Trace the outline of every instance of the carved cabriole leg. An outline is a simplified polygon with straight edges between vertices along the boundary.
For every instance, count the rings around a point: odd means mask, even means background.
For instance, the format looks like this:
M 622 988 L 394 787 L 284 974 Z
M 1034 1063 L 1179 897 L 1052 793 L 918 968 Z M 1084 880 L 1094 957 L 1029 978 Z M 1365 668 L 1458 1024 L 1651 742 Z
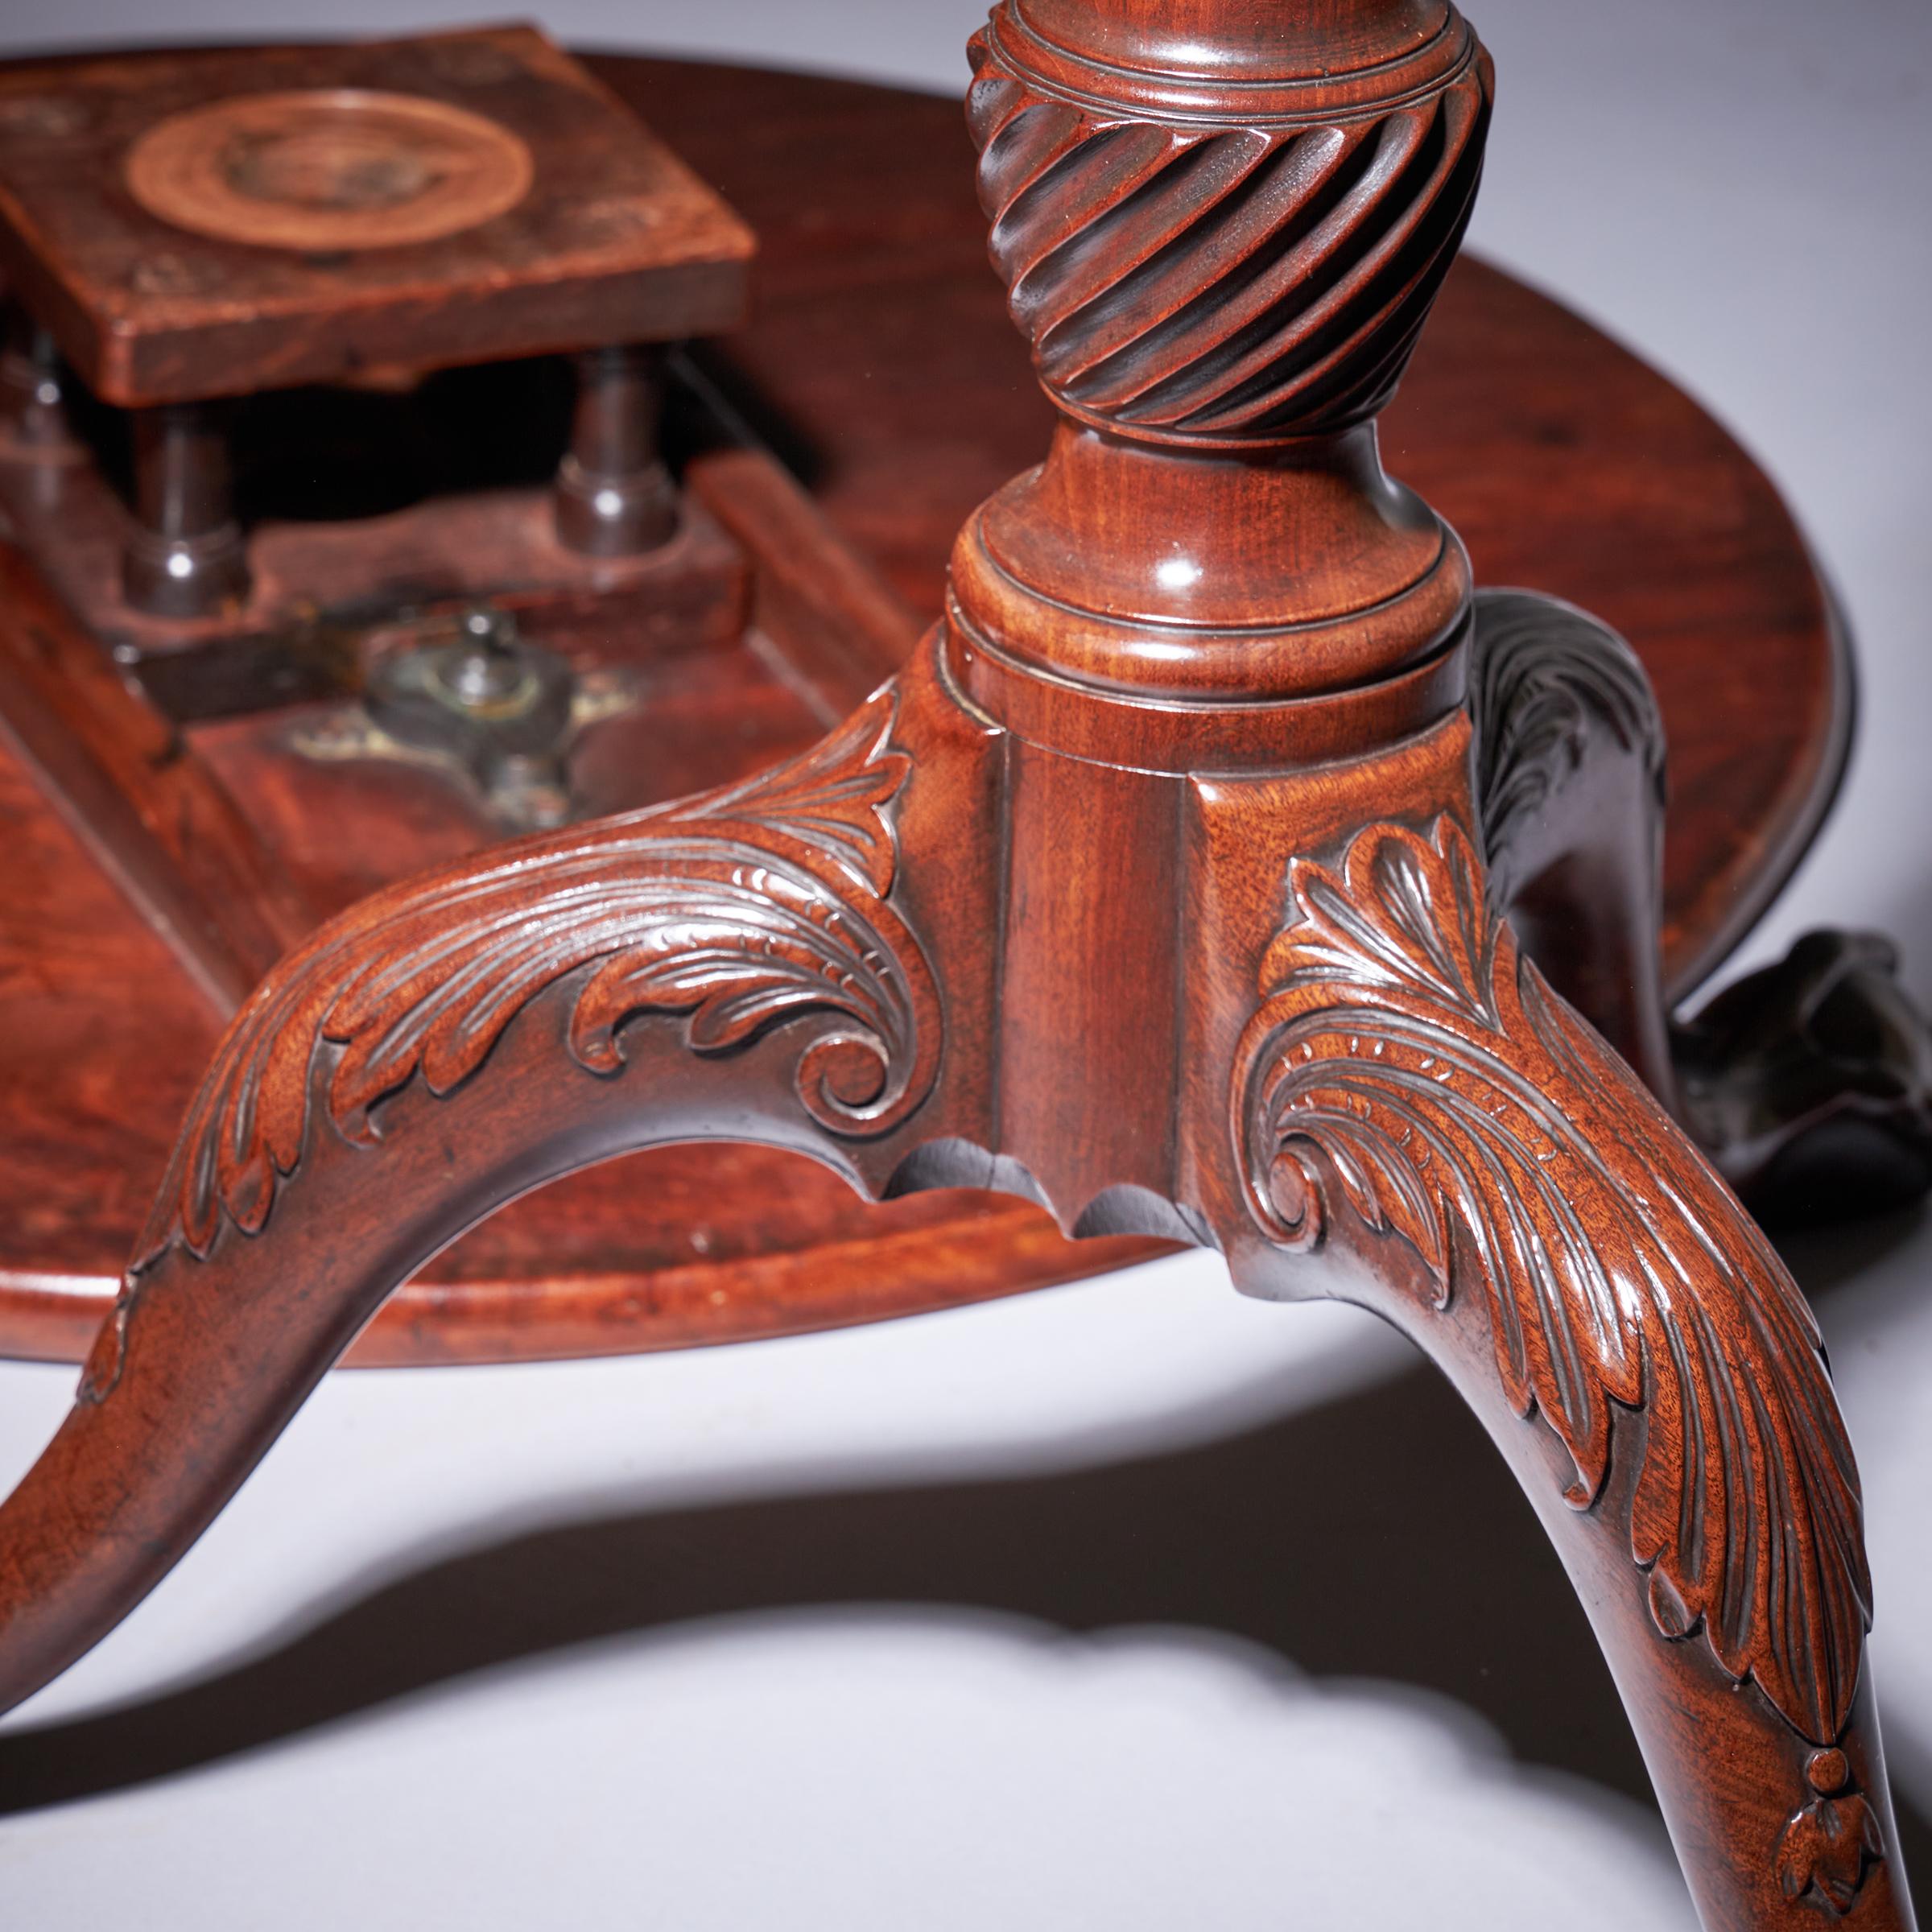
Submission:
M 1454 786 L 1404 796 L 1401 816 L 1372 823 L 1289 863 L 1286 917 L 1269 942 L 1245 933 L 1258 998 L 1233 1050 L 1230 1122 L 1243 1203 L 1222 1224 L 1237 1281 L 1263 1294 L 1342 1294 L 1385 1315 L 1433 1356 L 1476 1410 L 1517 1473 L 1571 1573 L 1624 1695 L 1705 1922 L 1714 1928 L 1806 1923 L 1817 1906 L 1859 1926 L 1910 1922 L 1889 1852 L 1896 1842 L 1863 1656 L 1870 1602 L 1856 1472 L 1807 1308 L 1761 1233 L 1630 1070 L 1551 993 L 1491 902 Z
M 1808 1313 L 1760 1234 L 1633 1072 L 1548 989 L 1505 919 L 1514 903 L 1557 969 L 1640 1060 L 1658 1061 L 1657 1014 L 1636 997 L 1655 931 L 1643 863 L 1653 832 L 1649 744 L 1588 624 L 1582 684 L 1546 652 L 1509 670 L 1507 605 L 1473 609 L 1468 560 L 1452 531 L 1381 469 L 1373 418 L 1397 381 L 1472 208 L 1492 92 L 1488 57 L 1443 1 L 1002 0 L 976 43 L 969 109 L 996 261 L 1061 422 L 1046 462 L 993 497 L 960 534 L 945 622 L 903 678 L 804 762 L 689 803 L 547 836 L 361 907 L 278 970 L 221 1049 L 72 1419 L 0 1513 L 0 1704 L 29 1694 L 109 1628 L 192 1539 L 388 1287 L 474 1217 L 564 1168 L 659 1139 L 715 1134 L 800 1147 L 869 1189 L 974 1182 L 1034 1193 L 1074 1232 L 1145 1229 L 1218 1245 L 1252 1292 L 1354 1298 L 1402 1327 L 1444 1367 L 1513 1466 L 1573 1576 L 1630 1707 L 1693 1891 L 1711 1932 L 1847 1922 L 1868 1932 L 1910 1928 L 1864 1661 L 1869 1600 L 1855 1468 Z M 1580 951 L 1550 929 L 1596 852 L 1618 910 Z M 1627 817 L 1629 840 L 1592 840 L 1579 818 Z M 1478 760 L 1468 701 L 1474 667 L 1487 738 Z
M 1735 981 L 1686 1025 L 1672 1026 L 1662 975 L 1660 939 L 1665 744 L 1662 720 L 1640 662 L 1625 642 L 1598 621 L 1555 598 L 1506 589 L 1476 593 L 1470 683 L 1476 744 L 1476 798 L 1492 903 L 1501 909 L 1538 968 L 1643 1077 L 1756 1214 L 1781 1221 L 1883 1211 L 1920 1199 L 1932 1180 L 1932 1027 L 1897 982 L 1897 952 L 1880 935 L 1818 931 L 1806 935 L 1781 963 Z
M 1476 597 L 1471 676 L 1479 819 L 1492 901 L 1508 913 L 1522 943 L 1555 987 L 1592 1022 L 1674 1113 L 1678 1107 L 1667 1006 L 1660 973 L 1665 741 L 1661 719 L 1641 663 L 1627 642 L 1594 618 L 1559 600 L 1516 590 L 1483 590 Z
M 1516 1468 L 1576 1583 L 1631 1709 L 1694 1894 L 1711 1932 L 1847 1921 L 1885 1932 L 1910 1926 L 1863 1658 L 1869 1604 L 1855 1468 L 1807 1311 L 1760 1234 L 1636 1076 L 1524 966 L 1502 912 L 1515 902 L 1554 965 L 1668 1094 L 1671 1085 L 1655 971 L 1656 738 L 1641 677 L 1600 625 L 1539 600 L 1473 603 L 1455 537 L 1381 471 L 1373 429 L 1468 218 L 1490 108 L 1488 62 L 1452 9 L 1412 0 L 1257 9 L 1203 0 L 1102 8 L 1075 0 L 1004 0 L 976 43 L 969 106 L 995 259 L 1062 423 L 1047 460 L 969 521 L 954 555 L 947 665 L 965 696 L 1013 733 L 1000 1143 L 1075 1227 L 1155 1215 L 1222 1245 L 1241 1285 L 1270 1295 L 1344 1295 L 1396 1321 L 1442 1364 Z M 1483 819 L 1499 878 L 1484 880 L 1469 702 L 1484 710 Z M 1586 931 L 1568 922 L 1589 898 L 1608 909 Z
M 947 1080 L 939 1083 L 943 1022 L 938 968 L 919 930 L 944 909 L 970 927 L 987 919 L 988 868 L 950 830 L 986 811 L 987 741 L 914 668 L 812 753 L 761 778 L 679 804 L 520 842 L 365 902 L 289 957 L 236 1018 L 191 1113 L 114 1317 L 101 1335 L 68 1421 L 0 1513 L 0 1709 L 33 1692 L 113 1628 L 204 1528 L 388 1291 L 474 1220 L 542 1180 L 618 1153 L 674 1139 L 760 1140 L 809 1153 L 876 1193 L 905 1158 L 911 1128 L 987 1138 L 970 1012 L 989 1000 L 986 971 L 963 959 L 947 989 L 963 1016 Z M 901 876 L 906 842 L 931 848 L 924 898 Z

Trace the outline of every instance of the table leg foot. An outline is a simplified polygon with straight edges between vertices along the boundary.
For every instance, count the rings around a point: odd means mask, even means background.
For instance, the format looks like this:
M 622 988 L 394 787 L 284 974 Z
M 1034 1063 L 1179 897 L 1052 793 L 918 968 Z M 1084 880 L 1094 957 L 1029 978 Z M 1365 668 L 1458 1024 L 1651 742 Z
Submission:
M 1809 1309 L 1754 1222 L 1632 1071 L 1554 994 L 1500 913 L 1470 837 L 1449 814 L 1423 828 L 1378 824 L 1353 836 L 1334 863 L 1298 859 L 1290 869 L 1290 914 L 1261 967 L 1261 998 L 1236 1056 L 1233 1110 L 1249 1220 L 1261 1238 L 1232 1242 L 1244 1283 L 1268 1293 L 1282 1269 L 1319 1253 L 1341 1291 L 1386 1314 L 1433 1355 L 1476 1411 L 1517 1473 L 1569 1570 L 1621 1689 L 1703 1921 L 1711 1929 L 1805 1926 L 1827 1914 L 1876 1929 L 1911 1925 L 1864 1662 L 1870 1602 L 1856 1469 Z

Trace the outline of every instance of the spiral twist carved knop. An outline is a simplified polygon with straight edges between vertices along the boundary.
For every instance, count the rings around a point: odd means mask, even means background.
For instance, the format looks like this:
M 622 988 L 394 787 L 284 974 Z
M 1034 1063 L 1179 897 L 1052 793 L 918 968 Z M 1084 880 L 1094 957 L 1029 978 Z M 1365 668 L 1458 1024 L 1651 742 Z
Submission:
M 1156 118 L 1062 97 L 1024 72 L 991 31 L 975 36 L 968 109 L 993 258 L 1043 383 L 1070 414 L 1129 434 L 1163 440 L 1241 444 L 1336 428 L 1374 414 L 1392 394 L 1463 233 L 1475 199 L 1493 87 L 1489 60 L 1468 29 L 1461 58 L 1427 90 L 1375 109 L 1229 126 Z

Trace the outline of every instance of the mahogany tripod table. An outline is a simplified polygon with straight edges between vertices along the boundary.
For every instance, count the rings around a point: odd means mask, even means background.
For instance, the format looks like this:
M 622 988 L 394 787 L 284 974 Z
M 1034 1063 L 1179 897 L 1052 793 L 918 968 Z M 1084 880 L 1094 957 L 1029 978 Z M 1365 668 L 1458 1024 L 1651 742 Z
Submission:
M 181 1554 L 399 1281 L 510 1196 L 599 1160 L 666 1141 L 750 1140 L 807 1154 L 869 1195 L 992 1187 L 1045 1203 L 1066 1230 L 1213 1245 L 1242 1289 L 1270 1299 L 1341 1295 L 1379 1312 L 1432 1356 L 1492 1434 L 1569 1569 L 1625 1698 L 1699 1909 L 1711 1926 L 1910 1926 L 1864 1656 L 1870 1600 L 1856 1471 L 1809 1311 L 1762 1235 L 1679 1125 L 1658 942 L 1658 716 L 1637 658 L 1600 623 L 1542 597 L 1474 593 L 1468 554 L 1433 510 L 1381 472 L 1376 431 L 1463 234 L 1492 107 L 1488 60 L 1445 0 L 1340 0 L 1303 8 L 1005 0 L 976 42 L 968 111 L 995 260 L 1058 418 L 1048 455 L 970 516 L 953 551 L 943 616 L 904 668 L 812 750 L 691 799 L 547 833 L 374 895 L 295 948 L 242 1009 L 200 1090 L 68 1422 L 0 1512 L 0 1702 L 30 1695 L 112 1627 Z M 1719 954 L 1813 824 L 1839 745 L 1828 650 L 1823 680 L 1746 836 L 1675 902 L 1678 972 Z M 1521 293 L 1469 282 L 1505 316 Z
M 670 799 L 802 750 L 904 658 L 943 592 L 947 553 L 963 517 L 1044 447 L 1052 419 L 985 262 L 985 235 L 952 102 L 798 75 L 601 56 L 590 67 L 750 220 L 759 247 L 750 318 L 705 354 L 706 367 L 811 485 L 808 498 L 763 450 L 737 448 L 684 464 L 684 494 L 750 555 L 758 634 L 642 650 L 650 691 L 638 718 L 591 727 L 576 764 L 593 813 Z M 1801 539 L 1768 481 L 1724 431 L 1662 378 L 1556 305 L 1479 262 L 1455 268 L 1384 428 L 1405 477 L 1458 530 L 1484 580 L 1560 592 L 1628 636 L 1650 675 L 1670 746 L 1661 942 L 1671 998 L 1690 993 L 1765 906 L 1815 828 L 1844 760 L 1851 708 L 1845 650 Z M 0 807 L 10 838 L 0 948 L 0 1076 L 15 1100 L 0 1123 L 0 1354 L 80 1360 L 113 1302 L 143 1202 L 224 1020 L 276 957 L 332 910 L 502 832 L 464 827 L 436 776 L 393 763 L 317 766 L 287 755 L 288 720 L 341 715 L 270 686 L 254 711 L 237 710 L 191 656 L 160 660 L 186 716 L 141 706 L 118 729 L 148 816 L 185 831 L 169 858 L 175 875 L 215 874 L 225 958 L 178 963 L 60 815 L 0 737 Z M 1133 1235 L 1067 1241 L 1031 1201 L 976 1190 L 929 1191 L 869 1207 L 832 1174 L 781 1150 L 712 1144 L 644 1151 L 524 1198 L 470 1231 L 388 1299 L 346 1356 L 352 1364 L 517 1360 L 664 1348 L 808 1329 L 1013 1293 L 1135 1259 L 1159 1245 Z M 47 666 L 57 701 L 83 711 L 100 692 L 119 533 L 106 530 L 69 599 L 105 606 L 89 631 L 31 588 L 31 531 L 0 547 L 0 720 L 18 726 L 16 667 Z M 1775 1121 L 1802 1111 L 1821 1071 L 1789 1026 L 1818 975 L 1777 980 L 1760 1085 Z M 287 580 L 299 544 L 340 572 L 339 525 L 259 525 L 256 577 Z M 409 418 L 355 421 L 353 452 L 407 469 L 421 457 Z M 596 605 L 599 634 L 626 646 L 651 616 L 608 596 Z M 350 525 L 369 550 L 396 547 L 381 516 Z M 0 431 L 0 495 L 23 473 Z M 310 667 L 299 637 L 270 671 Z M 481 544 L 466 530 L 446 559 L 461 568 Z M 1776 1170 L 1761 1191 L 1789 1201 L 1792 1177 Z M 60 527 L 86 523 L 59 501 Z

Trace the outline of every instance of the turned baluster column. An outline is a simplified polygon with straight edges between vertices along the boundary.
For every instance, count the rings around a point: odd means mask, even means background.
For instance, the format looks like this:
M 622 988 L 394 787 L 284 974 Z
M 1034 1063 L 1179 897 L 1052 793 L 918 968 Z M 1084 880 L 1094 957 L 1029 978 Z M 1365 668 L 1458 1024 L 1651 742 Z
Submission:
M 955 552 L 945 652 L 956 687 L 1008 737 L 997 1147 L 1080 1232 L 1142 1228 L 1215 1241 L 1246 1288 L 1282 1298 L 1340 1294 L 1380 1311 L 1435 1357 L 1510 1461 L 1567 1567 L 1620 1686 L 1707 1927 L 1910 1926 L 1863 1645 L 1871 1610 L 1855 1468 L 1807 1309 L 1761 1235 L 1629 1070 L 1562 1007 L 1521 954 L 1484 862 L 1467 686 L 1475 613 L 1467 559 L 1452 531 L 1381 469 L 1373 422 L 1398 380 L 1471 213 L 1492 103 L 1490 62 L 1447 1 L 1004 0 L 977 40 L 969 109 L 994 260 L 1059 421 L 1049 458 L 969 519 Z M 1639 1055 L 1662 1060 L 1656 1012 L 1610 1015 Z M 1612 711 L 1622 671 L 1603 654 L 1582 674 Z M 1562 740 L 1505 747 L 1505 759 L 1567 758 Z M 1631 799 L 1650 809 L 1640 747 Z
M 1468 613 L 1469 571 L 1459 544 L 1426 505 L 1381 472 L 1373 418 L 1393 389 L 1465 225 L 1476 187 L 1491 96 L 1488 59 L 1454 11 L 1436 0 L 1250 9 L 1201 0 L 1109 9 L 1063 0 L 1003 6 L 976 43 L 969 107 L 994 258 L 1061 423 L 1045 468 L 1016 481 L 968 523 L 954 556 L 955 624 L 1000 658 L 968 667 L 975 685 L 1034 668 L 1122 696 L 1244 705 L 1315 697 L 1400 678 L 1441 653 Z M 1420 707 L 1443 708 L 1439 680 Z
M 1096 1228 L 1133 1221 L 1177 1232 L 1148 1202 L 1187 1192 L 1174 1155 L 1194 1129 L 1174 1109 L 1188 1080 L 1183 1030 L 1151 1033 L 1147 1012 L 1091 967 L 1095 955 L 1135 959 L 1151 1005 L 1180 1007 L 1217 967 L 1178 956 L 1174 927 L 1191 864 L 1183 774 L 1255 773 L 1390 746 L 1451 716 L 1463 697 L 1471 574 L 1462 546 L 1424 502 L 1382 473 L 1373 418 L 1394 386 L 1461 234 L 1475 193 L 1490 96 L 1488 60 L 1459 17 L 1425 0 L 1350 7 L 1109 6 L 1028 0 L 1001 6 L 975 43 L 968 109 L 993 260 L 1059 421 L 1045 465 L 1015 480 L 968 521 L 953 554 L 947 661 L 962 691 L 1019 739 L 1009 837 L 1015 873 L 1043 875 L 1080 853 L 1081 890 L 1032 897 L 1009 935 L 1004 1110 L 1016 1136 L 1040 1117 L 1068 1121 L 1070 1132 L 1036 1150 L 1046 1193 Z M 1281 850 L 1255 852 L 1255 894 L 1278 896 Z M 1044 1050 L 1048 1037 L 1084 1042 L 1075 1067 Z

